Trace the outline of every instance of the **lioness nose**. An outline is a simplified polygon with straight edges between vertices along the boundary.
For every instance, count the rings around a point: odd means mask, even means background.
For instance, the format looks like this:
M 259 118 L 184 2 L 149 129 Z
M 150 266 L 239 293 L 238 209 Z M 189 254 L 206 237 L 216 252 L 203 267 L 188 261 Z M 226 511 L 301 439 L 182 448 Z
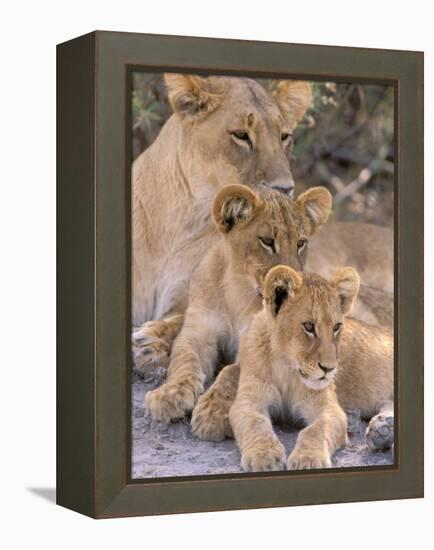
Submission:
M 334 370 L 335 368 L 335 366 L 327 366 L 323 365 L 320 363 L 318 363 L 318 365 L 323 371 L 326 374 Z
M 290 195 L 288 196 L 292 196 L 294 191 L 294 181 L 291 179 L 276 179 L 276 180 L 265 182 L 268 186 L 281 192 Z

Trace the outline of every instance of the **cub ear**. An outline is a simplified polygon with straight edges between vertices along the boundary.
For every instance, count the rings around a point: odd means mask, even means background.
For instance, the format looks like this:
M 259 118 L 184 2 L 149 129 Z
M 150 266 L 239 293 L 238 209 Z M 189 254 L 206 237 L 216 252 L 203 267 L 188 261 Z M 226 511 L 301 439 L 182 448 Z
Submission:
M 271 269 L 266 276 L 264 284 L 264 301 L 272 316 L 276 317 L 284 303 L 293 297 L 297 291 L 301 286 L 303 281 L 301 275 L 291 268 L 287 266 L 279 265 Z
M 232 230 L 235 225 L 243 223 L 249 222 L 263 204 L 260 198 L 250 189 L 243 185 L 227 185 L 218 192 L 213 200 L 212 211 L 215 222 L 217 226 L 223 233 L 227 233 Z
M 356 270 L 350 267 L 344 267 L 336 273 L 331 282 L 332 286 L 336 289 L 340 297 L 341 309 L 342 313 L 345 315 L 349 313 L 358 294 L 360 283 L 360 279 Z
M 182 118 L 194 115 L 208 113 L 217 107 L 223 96 L 216 90 L 214 90 L 210 79 L 197 76 L 171 73 L 165 73 L 164 78 L 168 91 L 169 100 L 174 112 Z
M 303 81 L 284 80 L 277 85 L 276 96 L 277 101 L 282 111 L 287 118 L 291 126 L 291 129 L 294 129 L 302 118 L 307 110 L 311 106 L 312 98 L 312 90 L 309 82 Z
M 303 218 L 306 232 L 310 236 L 314 235 L 317 231 L 327 220 L 331 212 L 332 204 L 332 196 L 326 188 L 322 187 L 312 187 L 298 197 L 296 201 Z

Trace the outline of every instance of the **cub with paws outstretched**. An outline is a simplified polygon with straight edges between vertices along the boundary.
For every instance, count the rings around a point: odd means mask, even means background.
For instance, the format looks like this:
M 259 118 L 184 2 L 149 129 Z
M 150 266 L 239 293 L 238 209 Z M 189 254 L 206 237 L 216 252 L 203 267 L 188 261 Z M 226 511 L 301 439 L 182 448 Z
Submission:
M 204 439 L 220 440 L 231 433 L 226 423 L 229 414 L 230 424 L 241 451 L 243 469 L 254 470 L 317 468 L 330 466 L 332 453 L 346 442 L 347 420 L 342 407 L 360 409 L 364 418 L 379 413 L 371 422 L 382 422 L 384 417 L 393 418 L 393 340 L 391 331 L 352 319 L 346 318 L 357 295 L 360 279 L 353 268 L 345 268 L 339 271 L 330 282 L 317 275 L 307 273 L 301 274 L 286 266 L 277 266 L 270 271 L 265 280 L 264 289 L 264 309 L 256 315 L 240 342 L 239 363 L 223 369 L 216 381 L 200 399 L 193 414 L 192 422 L 197 434 Z M 286 462 L 285 450 L 272 429 L 271 418 L 282 418 L 307 425 L 299 434 L 296 446 Z M 368 432 L 368 441 L 374 447 L 388 446 L 393 440 L 393 427 L 382 442 L 372 442 L 380 434 Z

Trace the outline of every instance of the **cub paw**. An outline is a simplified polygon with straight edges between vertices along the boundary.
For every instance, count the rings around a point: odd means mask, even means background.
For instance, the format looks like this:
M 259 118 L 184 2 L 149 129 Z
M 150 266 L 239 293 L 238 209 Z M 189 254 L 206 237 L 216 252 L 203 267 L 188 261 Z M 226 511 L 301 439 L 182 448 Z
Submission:
M 278 443 L 269 443 L 260 448 L 254 448 L 242 454 L 241 463 L 241 467 L 246 471 L 252 471 L 256 472 L 261 471 L 276 471 L 285 469 L 286 453 L 282 444 Z
M 167 423 L 173 420 L 183 418 L 187 412 L 191 411 L 193 408 L 200 390 L 195 388 L 189 383 L 185 383 L 175 384 L 168 382 L 158 388 L 147 393 L 145 399 L 145 408 L 153 420 Z
M 331 460 L 327 453 L 309 451 L 294 449 L 288 458 L 287 466 L 288 470 L 301 470 L 308 469 L 331 468 Z
M 382 412 L 373 417 L 369 423 L 365 433 L 367 444 L 371 451 L 376 451 L 389 449 L 393 446 L 394 440 L 394 416 L 392 412 Z
M 158 337 L 156 327 L 159 322 L 149 322 L 132 334 L 133 364 L 133 371 L 143 378 L 153 377 L 157 369 L 167 369 L 169 363 L 171 347 L 169 343 L 162 338 Z
M 201 396 L 198 401 L 196 406 L 193 411 L 191 422 L 192 430 L 195 436 L 202 440 L 218 442 L 223 440 L 227 437 L 233 437 L 232 430 L 230 426 L 228 413 L 230 408 L 230 403 L 228 404 L 211 391 Z

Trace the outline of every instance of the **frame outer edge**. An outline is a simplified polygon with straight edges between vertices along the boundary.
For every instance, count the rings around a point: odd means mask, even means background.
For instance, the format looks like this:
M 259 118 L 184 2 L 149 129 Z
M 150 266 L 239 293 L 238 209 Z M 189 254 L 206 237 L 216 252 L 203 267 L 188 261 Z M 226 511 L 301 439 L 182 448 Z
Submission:
M 399 403 L 400 412 L 398 416 L 402 434 L 400 455 L 406 458 L 401 467 L 403 479 L 407 485 L 413 484 L 415 497 L 424 497 L 424 329 L 424 187 L 424 52 L 408 52 L 403 61 L 403 67 L 400 82 L 399 101 L 398 196 L 398 229 L 399 241 L 398 260 L 399 296 L 398 309 L 399 344 L 398 349 L 400 366 Z
M 57 46 L 57 386 L 57 448 L 57 483 L 56 498 L 57 504 L 95 518 L 95 344 L 94 339 L 95 305 L 95 230 L 95 177 L 95 33 L 91 33 Z
M 92 142 L 95 183 L 92 197 L 93 231 L 88 240 L 98 242 L 98 254 L 93 250 L 95 292 L 92 296 L 92 308 L 83 300 L 80 304 L 92 315 L 91 342 L 81 325 L 76 333 L 85 335 L 78 345 L 88 350 L 87 365 L 80 364 L 73 383 L 90 384 L 91 396 L 87 387 L 68 390 L 82 399 L 85 412 L 80 409 L 81 425 L 93 436 L 87 439 L 82 433 L 76 444 L 80 455 L 87 454 L 87 479 L 77 484 L 77 491 L 89 490 L 91 506 L 77 510 L 99 518 L 264 507 L 418 497 L 423 495 L 423 449 L 403 449 L 403 469 L 373 470 L 272 477 L 258 476 L 238 479 L 219 476 L 199 480 L 185 479 L 155 483 L 130 484 L 126 469 L 126 425 L 124 413 L 128 414 L 127 374 L 128 363 L 124 347 L 128 341 L 129 318 L 125 306 L 127 296 L 125 254 L 128 220 L 125 198 L 125 143 L 125 67 L 139 65 L 152 71 L 165 69 L 185 71 L 197 66 L 198 73 L 215 72 L 235 74 L 242 70 L 247 73 L 273 77 L 289 74 L 318 80 L 331 78 L 337 81 L 370 81 L 389 85 L 410 72 L 417 79 L 407 91 L 416 102 L 418 115 L 423 111 L 423 99 L 420 95 L 422 57 L 419 53 L 312 46 L 201 39 L 97 31 L 92 40 L 96 62 L 93 68 L 95 102 L 91 111 L 77 110 L 81 117 L 91 116 L 96 141 Z M 423 143 L 419 135 L 414 155 L 408 155 L 406 172 L 418 173 L 422 187 L 423 172 L 414 168 L 422 159 Z M 419 327 L 423 320 L 419 293 L 417 301 L 406 299 L 413 318 Z M 420 395 L 423 356 L 418 354 L 413 383 L 416 394 Z M 420 420 L 422 405 L 406 402 L 413 417 L 406 422 L 407 435 L 412 422 Z M 403 132 L 414 136 L 415 127 L 406 116 Z M 71 421 L 64 424 L 73 449 L 74 435 Z M 418 212 L 424 206 L 419 187 L 414 206 Z M 421 231 L 420 218 L 411 218 L 411 224 Z M 417 261 L 422 262 L 420 247 L 413 247 Z M 83 77 L 78 85 L 84 95 L 87 82 Z M 406 216 L 411 211 L 409 202 L 403 204 Z M 87 200 L 81 196 L 84 211 L 88 208 Z M 407 248 L 399 251 L 404 255 L 410 249 L 407 236 Z M 413 374 L 405 369 L 405 381 Z M 330 64 L 335 72 L 324 71 Z M 89 354 L 89 345 L 97 356 Z M 90 442 L 92 453 L 85 450 Z M 415 439 L 420 441 L 421 430 Z M 403 108 L 411 108 L 404 101 Z M 80 213 L 79 220 L 87 219 Z M 87 427 L 92 418 L 92 429 Z

